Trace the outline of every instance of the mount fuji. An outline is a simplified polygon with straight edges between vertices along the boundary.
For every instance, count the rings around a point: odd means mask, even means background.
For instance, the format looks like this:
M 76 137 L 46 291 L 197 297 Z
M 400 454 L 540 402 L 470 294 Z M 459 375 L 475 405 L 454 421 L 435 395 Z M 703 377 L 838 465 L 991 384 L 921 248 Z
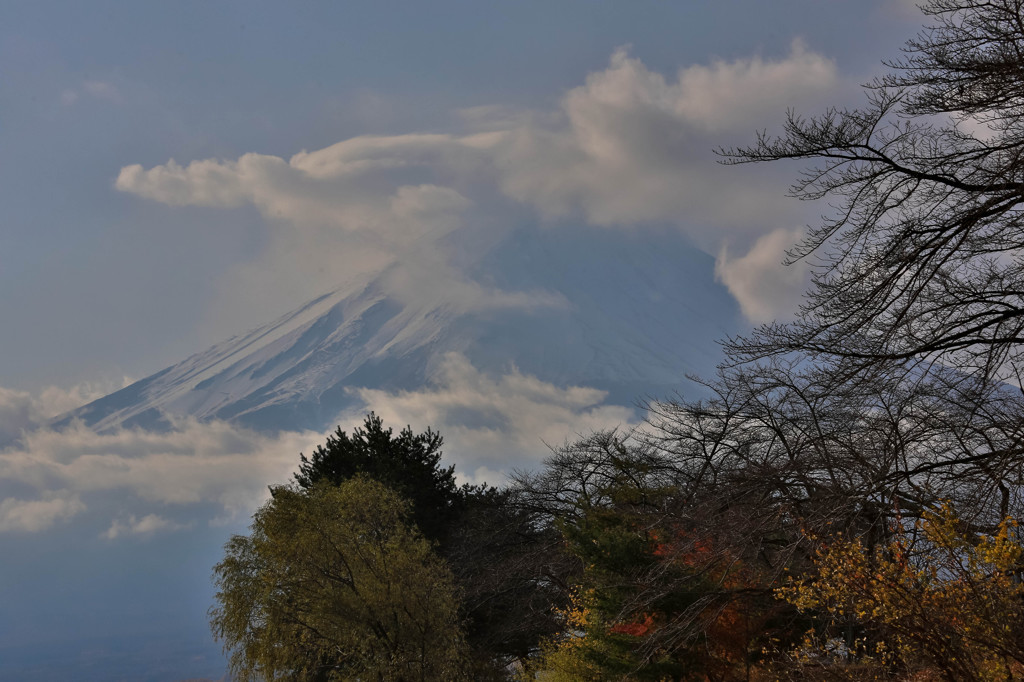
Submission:
M 220 674 L 225 663 L 203 616 L 213 597 L 208 575 L 230 533 L 242 531 L 251 506 L 259 503 L 267 485 L 287 479 L 299 457 L 336 425 L 354 424 L 370 408 L 394 426 L 434 427 L 446 437 L 446 454 L 468 481 L 497 483 L 503 471 L 538 465 L 549 444 L 595 429 L 636 421 L 636 400 L 690 392 L 686 374 L 710 375 L 719 357 L 715 340 L 743 328 L 738 305 L 714 277 L 715 260 L 672 230 L 661 232 L 529 227 L 465 247 L 470 253 L 447 249 L 446 274 L 429 271 L 431 286 L 396 264 L 352 286 L 325 293 L 260 327 L 234 337 L 63 416 L 28 438 L 32 444 L 7 452 L 8 471 L 40 462 L 26 474 L 51 486 L 35 504 L 73 510 L 74 518 L 56 522 L 47 534 L 6 535 L 0 625 L 10 625 L 0 649 L 0 679 L 141 679 L 155 682 Z M 27 494 L 28 484 L 15 481 L 4 490 L 16 503 Z M 39 568 L 71 565 L 75 569 L 61 574 Z
M 435 381 L 445 358 L 458 353 L 479 371 L 493 374 L 515 370 L 561 388 L 583 386 L 604 391 L 606 402 L 629 406 L 645 396 L 663 397 L 679 390 L 690 374 L 710 374 L 718 358 L 715 340 L 736 331 L 741 323 L 737 304 L 724 288 L 715 282 L 713 259 L 670 230 L 657 236 L 612 230 L 532 228 L 511 233 L 489 248 L 465 274 L 474 291 L 487 293 L 484 303 L 468 305 L 446 289 L 429 298 L 401 292 L 393 284 L 402 272 L 396 264 L 358 286 L 328 292 L 262 326 L 232 338 L 56 419 L 57 428 L 78 419 L 101 433 L 123 427 L 166 428 L 174 417 L 223 420 L 261 431 L 328 429 L 339 414 L 361 403 L 354 389 L 411 391 Z

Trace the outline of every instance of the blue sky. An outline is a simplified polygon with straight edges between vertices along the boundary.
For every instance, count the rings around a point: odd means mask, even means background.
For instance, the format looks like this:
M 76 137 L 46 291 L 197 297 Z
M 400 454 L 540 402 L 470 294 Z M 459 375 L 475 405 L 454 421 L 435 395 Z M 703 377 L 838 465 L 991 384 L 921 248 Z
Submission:
M 10 2 L 0 10 L 0 376 L 0 556 L 0 658 L 41 656 L 59 641 L 67 671 L 91 662 L 95 671 L 158 669 L 169 659 L 194 662 L 153 680 L 213 673 L 220 661 L 204 641 L 209 570 L 229 532 L 241 528 L 269 482 L 281 480 L 322 435 L 287 432 L 271 438 L 217 424 L 181 423 L 171 434 L 54 432 L 44 428 L 48 418 L 172 364 L 232 334 L 262 324 L 317 294 L 398 264 L 392 294 L 406 303 L 446 296 L 467 309 L 525 305 L 527 293 L 490 291 L 469 276 L 477 243 L 524 225 L 626 232 L 652 241 L 672 229 L 714 261 L 699 285 L 726 290 L 749 324 L 788 314 L 804 285 L 805 270 L 778 266 L 785 250 L 822 209 L 784 198 L 796 167 L 726 168 L 716 163 L 713 148 L 748 143 L 756 130 L 777 127 L 789 106 L 807 112 L 860 100 L 859 90 L 917 29 L 921 19 L 909 0 L 686 0 L 461 2 Z M 520 445 L 567 430 L 596 428 L 629 418 L 629 411 L 516 374 L 493 378 L 453 357 L 437 386 L 399 396 L 369 391 L 366 402 L 391 419 L 436 421 L 435 404 L 473 400 L 530 426 L 501 438 Z M 551 401 L 540 405 L 515 392 L 526 385 Z M 166 644 L 160 652 L 137 643 L 142 635 Z M 487 442 L 469 432 L 462 446 L 482 448 Z M 25 678 L 8 663 L 0 679 Z M 586 238 L 571 257 L 587 258 Z

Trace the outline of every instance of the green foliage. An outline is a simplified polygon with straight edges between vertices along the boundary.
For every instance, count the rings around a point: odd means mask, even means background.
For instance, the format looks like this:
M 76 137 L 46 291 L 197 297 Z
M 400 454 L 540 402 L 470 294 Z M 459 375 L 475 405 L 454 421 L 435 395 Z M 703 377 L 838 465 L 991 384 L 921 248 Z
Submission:
M 729 545 L 717 541 L 727 530 L 714 524 L 725 517 L 694 518 L 694 500 L 684 500 L 682 483 L 671 480 L 672 467 L 643 444 L 624 440 L 612 434 L 599 434 L 565 449 L 548 461 L 545 473 L 523 481 L 540 500 L 557 496 L 555 521 L 567 546 L 582 564 L 569 606 L 560 611 L 564 629 L 548 641 L 526 674 L 545 680 L 614 680 L 741 679 L 760 656 L 770 616 L 779 609 L 759 572 L 749 567 Z
M 349 435 L 339 427 L 323 446 L 318 446 L 310 459 L 301 454 L 301 464 L 294 480 L 302 488 L 309 488 L 321 481 L 339 484 L 360 474 L 381 482 L 411 502 L 414 521 L 425 536 L 432 541 L 442 541 L 454 521 L 462 512 L 468 491 L 456 486 L 453 465 L 445 468 L 440 465 L 443 439 L 440 434 L 429 429 L 417 435 L 407 425 L 396 437 L 391 428 L 384 428 L 381 418 L 371 412 L 366 418 L 363 427 L 358 427 Z
M 353 680 L 403 681 L 456 680 L 464 676 L 464 645 L 458 617 L 459 597 L 450 572 L 425 539 L 408 523 L 409 505 L 393 491 L 377 482 L 357 476 L 338 485 L 314 484 L 309 487 L 274 487 L 272 499 L 255 513 L 249 536 L 234 536 L 226 547 L 226 556 L 214 569 L 217 605 L 210 611 L 211 629 L 230 654 L 231 673 L 241 680 Z
M 412 519 L 452 568 L 461 595 L 460 614 L 465 624 L 476 679 L 502 679 L 510 662 L 525 659 L 537 646 L 539 639 L 552 631 L 551 602 L 552 583 L 544 576 L 558 560 L 557 553 L 550 551 L 551 533 L 537 528 L 530 513 L 510 505 L 509 495 L 486 486 L 456 486 L 453 467 L 441 467 L 442 436 L 430 429 L 415 435 L 408 426 L 397 434 L 384 426 L 381 418 L 372 413 L 351 435 L 339 429 L 308 458 L 302 456 L 296 484 L 307 489 L 319 484 L 340 484 L 359 475 L 381 482 L 411 502 Z

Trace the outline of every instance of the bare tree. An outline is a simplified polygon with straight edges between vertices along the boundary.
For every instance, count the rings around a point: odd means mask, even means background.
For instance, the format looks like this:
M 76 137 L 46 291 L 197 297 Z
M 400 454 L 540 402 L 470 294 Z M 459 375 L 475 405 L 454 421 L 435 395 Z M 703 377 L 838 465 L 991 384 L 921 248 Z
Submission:
M 866 105 L 858 109 L 832 109 L 812 119 L 789 113 L 782 136 L 760 135 L 753 146 L 722 151 L 728 164 L 795 159 L 812 161 L 790 192 L 803 200 L 827 200 L 832 209 L 789 254 L 789 260 L 814 259 L 813 284 L 794 322 L 768 324 L 726 343 L 727 358 L 708 401 L 656 404 L 651 434 L 689 470 L 730 496 L 758 496 L 807 519 L 830 523 L 841 517 L 861 529 L 886 527 L 894 515 L 913 515 L 943 499 L 955 499 L 962 514 L 985 526 L 1021 509 L 1020 491 L 1024 480 L 1024 404 L 1020 392 L 1024 342 L 1024 110 L 1024 0 L 932 0 L 921 7 L 931 23 L 906 45 L 903 58 L 887 64 L 889 73 L 866 86 Z
M 915 367 L 876 365 L 851 375 L 830 364 L 775 358 L 754 365 L 723 371 L 718 380 L 707 384 L 714 397 L 698 402 L 665 402 L 652 405 L 647 437 L 668 453 L 689 482 L 725 504 L 744 507 L 758 516 L 783 513 L 814 532 L 846 529 L 882 538 L 897 518 L 912 519 L 944 500 L 954 501 L 966 519 L 982 527 L 994 527 L 1002 517 L 1023 512 L 1024 460 L 1021 452 L 1023 401 L 1019 392 L 997 385 L 979 383 L 953 369 L 933 367 L 924 375 Z
M 1021 0 L 932 0 L 921 8 L 933 22 L 906 45 L 904 58 L 888 64 L 890 73 L 867 86 L 867 103 L 862 109 L 833 110 L 809 119 L 790 112 L 782 137 L 759 136 L 754 146 L 723 151 L 729 164 L 805 158 L 814 162 L 791 189 L 795 197 L 812 200 L 828 198 L 834 209 L 790 253 L 790 261 L 816 255 L 814 285 L 796 323 L 766 325 L 749 337 L 734 339 L 728 348 L 737 362 L 790 351 L 856 360 L 855 369 L 868 363 L 894 360 L 933 361 L 1000 380 L 1018 376 L 1024 329 L 1024 227 L 1020 207 L 1024 186 L 1024 23 Z

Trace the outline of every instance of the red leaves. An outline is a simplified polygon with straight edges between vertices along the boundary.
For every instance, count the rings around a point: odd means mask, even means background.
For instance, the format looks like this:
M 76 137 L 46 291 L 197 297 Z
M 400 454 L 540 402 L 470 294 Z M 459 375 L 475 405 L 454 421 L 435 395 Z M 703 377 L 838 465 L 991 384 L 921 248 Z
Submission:
M 615 625 L 610 628 L 611 634 L 622 634 L 636 637 L 640 637 L 649 633 L 654 628 L 654 617 L 650 614 L 644 614 L 643 620 L 639 622 L 620 623 Z

